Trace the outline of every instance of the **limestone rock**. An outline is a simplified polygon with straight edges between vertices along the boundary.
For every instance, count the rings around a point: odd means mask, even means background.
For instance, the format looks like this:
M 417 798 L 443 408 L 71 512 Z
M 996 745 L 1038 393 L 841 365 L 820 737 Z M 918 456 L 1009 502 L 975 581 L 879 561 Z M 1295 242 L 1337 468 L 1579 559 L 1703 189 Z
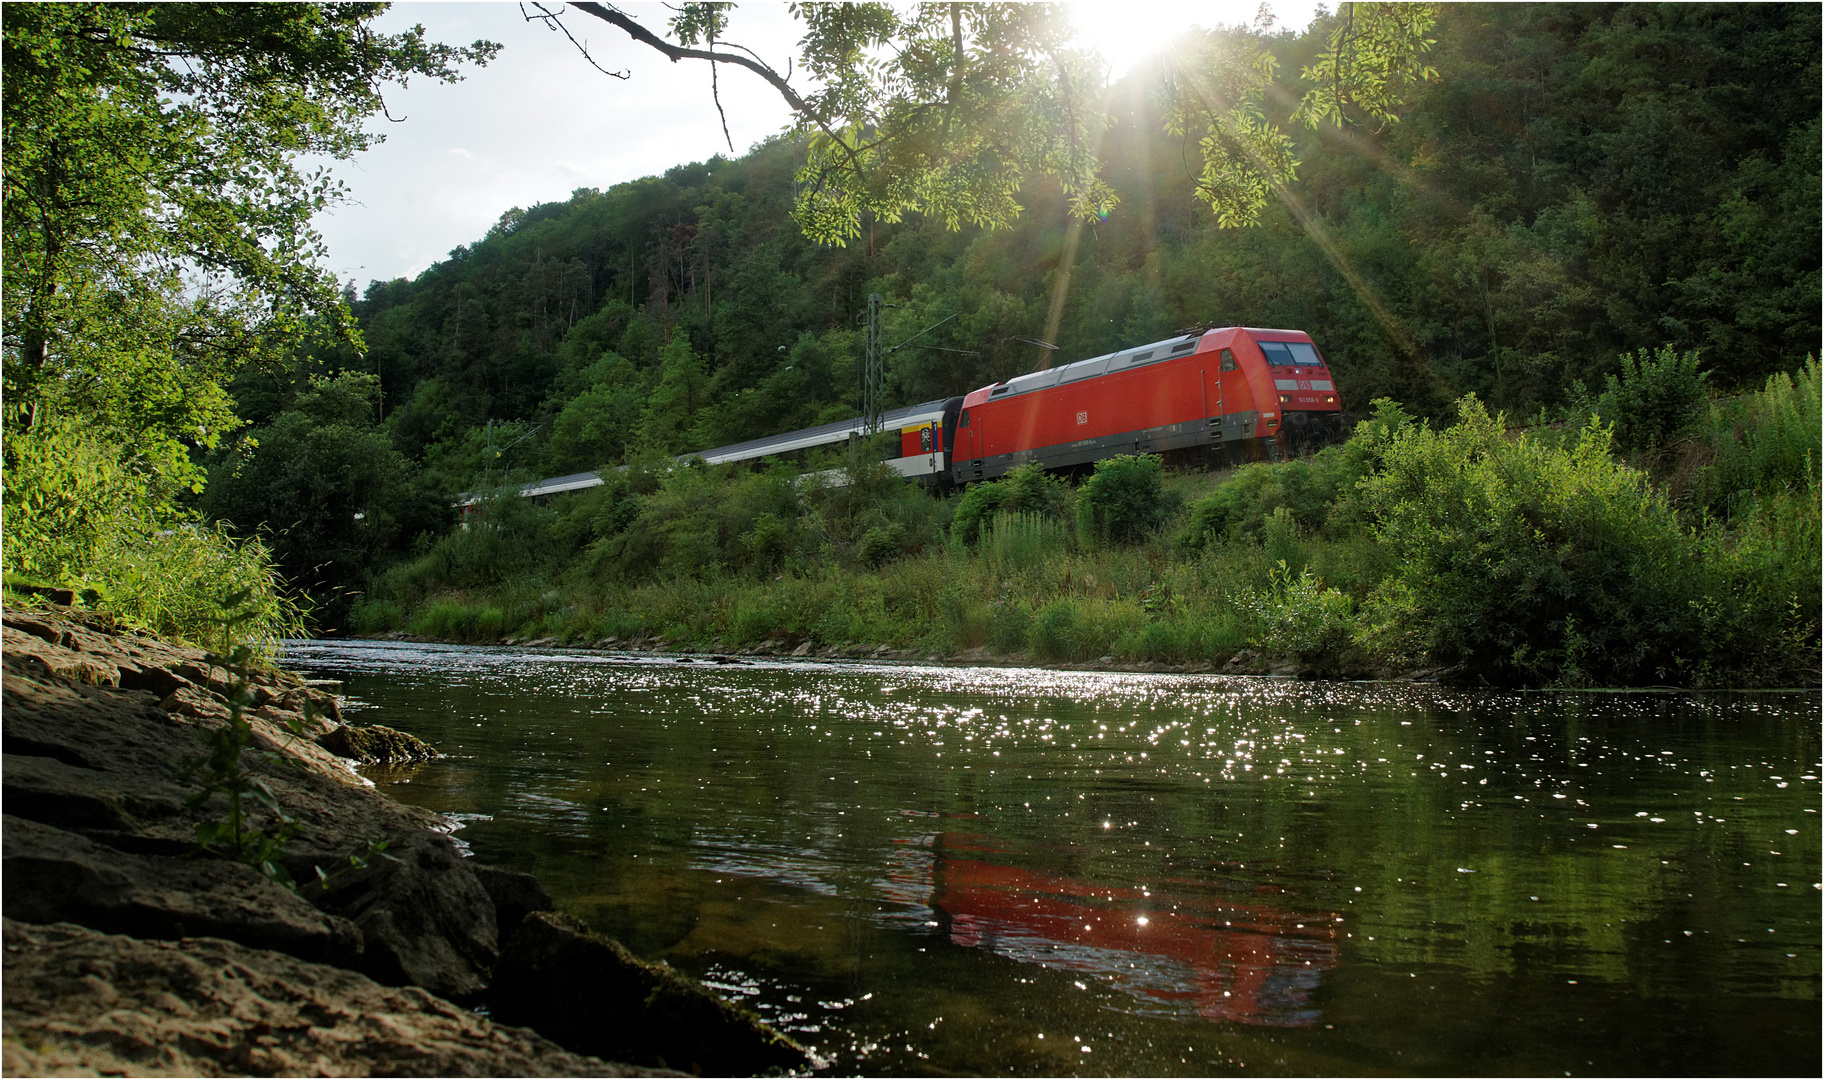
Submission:
M 667 967 L 639 960 L 614 941 L 592 933 L 571 917 L 543 911 L 527 916 L 504 948 L 487 1001 L 496 1020 L 530 1026 L 570 1049 L 616 1060 L 721 1076 L 752 1075 L 772 1069 L 802 1069 L 812 1064 L 807 1052 L 791 1040 L 764 1027 L 752 1014 L 716 997 Z
M 191 1075 L 597 1076 L 674 1075 L 620 1066 L 565 1051 L 533 1032 L 497 1024 L 416 989 L 385 988 L 356 973 L 210 938 L 146 942 L 69 925 L 35 926 L 4 920 L 5 988 L 3 1026 L 3 1071 L 9 1075 Z
M 72 922 L 102 931 L 148 938 L 174 939 L 190 935 L 220 937 L 254 947 L 277 949 L 305 959 L 351 965 L 361 953 L 361 934 L 349 921 L 320 911 L 293 892 L 267 879 L 252 867 L 228 860 L 159 856 L 146 857 L 111 850 L 75 834 L 9 815 L 3 817 L 3 912 L 6 917 L 32 923 Z
M 197 822 L 225 814 L 222 796 L 198 808 L 184 806 L 198 788 L 190 767 L 206 753 L 205 739 L 224 724 L 217 718 L 176 715 L 155 707 L 151 693 L 80 683 L 55 674 L 32 654 L 15 654 L 9 636 L 0 699 L 5 714 L 3 778 L 7 813 L 100 838 L 111 844 L 129 834 L 150 848 L 191 842 Z M 377 839 L 440 825 L 434 813 L 386 800 L 348 770 L 341 760 L 290 730 L 302 716 L 282 709 L 275 703 L 247 714 L 253 739 L 242 761 L 273 789 L 281 804 L 304 825 L 298 849 L 324 859 L 339 859 Z M 268 761 L 261 752 L 280 754 L 280 763 Z
M 327 890 L 317 885 L 306 886 L 303 894 L 322 909 L 344 916 L 361 929 L 365 949 L 361 969 L 378 981 L 394 985 L 415 984 L 444 997 L 467 998 L 484 990 L 487 974 L 500 953 L 494 901 L 446 836 L 423 831 L 412 834 L 367 865 L 332 881 Z
M 55 673 L 40 654 L 55 647 L 48 636 L 83 646 L 86 655 L 103 655 L 104 643 L 48 617 L 17 619 L 10 615 L 0 704 L 4 709 L 4 803 L 7 814 L 87 838 L 118 851 L 149 858 L 192 857 L 197 824 L 226 817 L 225 795 L 191 807 L 199 782 L 191 773 L 211 734 L 224 729 L 220 718 L 175 715 L 153 706 L 151 693 L 78 682 Z M 318 907 L 361 928 L 363 963 L 391 982 L 417 981 L 444 994 L 474 994 L 499 945 L 492 903 L 472 872 L 460 867 L 435 813 L 392 802 L 371 789 L 336 756 L 293 732 L 303 714 L 282 708 L 287 701 L 301 703 L 310 689 L 274 678 L 268 686 L 270 703 L 248 715 L 253 738 L 241 761 L 258 775 L 302 829 L 283 861 L 298 881 L 313 881 L 318 865 L 331 872 L 382 839 L 394 854 L 411 855 L 412 873 L 399 873 L 387 859 L 338 880 L 337 900 Z M 122 641 L 119 656 L 130 646 L 171 667 L 201 662 L 201 652 Z M 116 926 L 94 909 L 66 916 Z M 322 944 L 296 940 L 307 956 L 322 954 Z M 274 824 L 262 810 L 250 824 L 269 830 Z M 187 681 L 187 693 L 210 695 L 207 687 Z

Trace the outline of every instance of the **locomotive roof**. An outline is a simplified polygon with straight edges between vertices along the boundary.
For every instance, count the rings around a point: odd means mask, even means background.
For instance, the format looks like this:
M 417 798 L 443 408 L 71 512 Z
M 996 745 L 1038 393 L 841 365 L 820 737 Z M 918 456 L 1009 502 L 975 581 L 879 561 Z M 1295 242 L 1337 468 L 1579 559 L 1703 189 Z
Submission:
M 1299 330 L 1251 327 L 1212 327 L 1179 334 L 1173 337 L 1022 375 L 985 388 L 988 392 L 987 399 L 996 400 L 1133 367 L 1191 354 L 1205 334 L 1226 330 L 1240 330 L 1252 335 L 1292 335 L 1308 341 L 1308 335 Z

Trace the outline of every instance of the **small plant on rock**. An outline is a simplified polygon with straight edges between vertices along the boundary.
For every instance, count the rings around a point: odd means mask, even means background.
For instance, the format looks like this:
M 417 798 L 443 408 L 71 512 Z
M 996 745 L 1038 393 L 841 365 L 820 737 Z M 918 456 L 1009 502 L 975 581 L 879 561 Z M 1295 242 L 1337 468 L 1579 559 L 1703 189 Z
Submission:
M 205 755 L 192 763 L 188 776 L 200 778 L 199 789 L 186 800 L 186 806 L 199 809 L 220 793 L 227 800 L 228 818 L 199 821 L 194 832 L 199 849 L 251 865 L 272 881 L 294 891 L 299 886 L 281 860 L 288 844 L 303 832 L 301 823 L 285 810 L 273 790 L 256 769 L 248 766 L 245 755 L 252 741 L 252 728 L 244 713 L 254 702 L 251 690 L 252 651 L 245 643 L 231 643 L 232 628 L 259 615 L 245 606 L 250 594 L 244 590 L 225 597 L 221 605 L 225 614 L 218 619 L 222 652 L 204 655 L 211 669 L 221 668 L 228 680 L 224 698 L 230 713 L 227 723 L 207 736 Z M 349 866 L 332 873 L 315 866 L 317 881 L 325 887 L 343 873 L 365 867 L 372 856 L 384 853 L 387 841 L 369 841 L 366 850 L 349 856 Z M 305 698 L 302 719 L 288 718 L 282 722 L 293 738 L 302 737 L 304 725 L 316 719 L 315 705 Z M 272 818 L 266 829 L 253 826 L 248 818 L 252 803 L 265 808 Z M 298 763 L 275 751 L 259 751 L 254 760 L 276 766 Z

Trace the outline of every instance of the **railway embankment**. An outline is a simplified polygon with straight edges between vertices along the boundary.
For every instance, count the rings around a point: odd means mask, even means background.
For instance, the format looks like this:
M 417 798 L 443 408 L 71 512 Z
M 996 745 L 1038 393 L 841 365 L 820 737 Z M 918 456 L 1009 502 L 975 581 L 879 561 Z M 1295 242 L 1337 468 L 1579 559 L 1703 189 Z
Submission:
M 3 1069 L 6 1074 L 643 1075 L 748 1074 L 806 1065 L 804 1050 L 670 969 L 643 961 L 556 911 L 534 877 L 464 858 L 441 817 L 380 796 L 341 753 L 399 757 L 435 753 L 402 733 L 343 723 L 333 694 L 279 669 L 228 665 L 202 651 L 123 631 L 90 617 L 53 608 L 4 611 L 4 951 Z

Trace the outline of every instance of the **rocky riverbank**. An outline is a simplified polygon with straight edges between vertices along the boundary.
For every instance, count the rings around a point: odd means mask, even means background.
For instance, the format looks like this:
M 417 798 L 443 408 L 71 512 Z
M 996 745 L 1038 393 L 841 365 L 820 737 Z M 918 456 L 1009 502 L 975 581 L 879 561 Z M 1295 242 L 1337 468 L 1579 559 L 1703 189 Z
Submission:
M 4 612 L 4 869 L 5 990 L 0 1068 L 7 1074 L 619 1075 L 748 1074 L 807 1068 L 806 1051 L 666 967 L 644 962 L 557 912 L 531 876 L 462 858 L 442 818 L 379 796 L 342 754 L 394 761 L 435 752 L 400 732 L 343 724 L 333 695 L 276 669 L 232 672 L 203 654 L 57 609 Z M 240 847 L 221 837 L 204 850 L 198 835 L 226 835 L 232 795 L 247 808 Z M 247 729 L 229 740 L 237 702 Z

